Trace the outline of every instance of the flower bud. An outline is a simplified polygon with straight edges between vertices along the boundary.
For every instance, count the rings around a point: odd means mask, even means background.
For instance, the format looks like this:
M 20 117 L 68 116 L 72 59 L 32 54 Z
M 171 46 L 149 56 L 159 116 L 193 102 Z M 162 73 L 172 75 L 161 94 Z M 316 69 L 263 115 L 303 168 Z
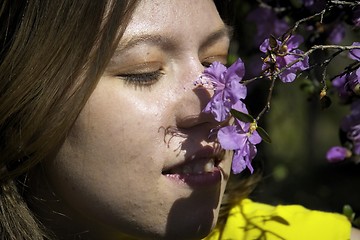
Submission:
M 342 161 L 346 158 L 350 158 L 352 156 L 352 152 L 346 148 L 338 146 L 335 146 L 328 150 L 326 157 L 329 162 L 338 162 Z
M 352 90 L 355 94 L 356 95 L 360 96 L 360 84 L 359 83 L 357 84 L 353 86 L 352 85 Z
M 327 95 L 327 93 L 326 89 L 322 89 L 320 93 L 320 99 L 321 99 Z

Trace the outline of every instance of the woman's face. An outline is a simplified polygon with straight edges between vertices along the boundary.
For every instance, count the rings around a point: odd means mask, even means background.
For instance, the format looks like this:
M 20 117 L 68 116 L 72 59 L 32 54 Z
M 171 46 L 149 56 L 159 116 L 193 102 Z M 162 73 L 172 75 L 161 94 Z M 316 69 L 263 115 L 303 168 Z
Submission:
M 106 231 L 111 237 L 121 232 L 157 238 L 163 237 L 171 239 L 177 238 L 204 237 L 216 223 L 220 202 L 229 173 L 230 165 L 229 155 L 217 150 L 214 139 L 208 137 L 211 129 L 217 126 L 210 116 L 200 113 L 211 96 L 207 90 L 194 88 L 192 84 L 207 65 L 214 61 L 226 62 L 229 40 L 228 32 L 219 16 L 212 0 L 144 0 L 139 5 L 105 72 L 72 129 L 56 158 L 45 165 L 45 170 L 53 191 L 74 218 L 94 224 L 89 230 L 102 234 Z

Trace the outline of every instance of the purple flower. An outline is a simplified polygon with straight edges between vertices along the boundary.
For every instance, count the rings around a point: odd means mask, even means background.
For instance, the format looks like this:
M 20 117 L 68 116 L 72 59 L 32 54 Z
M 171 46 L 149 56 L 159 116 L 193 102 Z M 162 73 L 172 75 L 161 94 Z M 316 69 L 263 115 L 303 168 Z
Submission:
M 340 98 L 344 103 L 348 102 L 354 97 L 358 95 L 360 95 L 360 68 L 358 68 L 358 69 L 352 72 L 341 75 L 335 78 L 332 82 L 333 87 L 336 89 Z
M 314 0 L 303 0 L 303 2 L 304 6 L 309 7 L 313 5 L 314 5 Z
M 353 95 L 351 91 L 348 90 L 347 85 L 347 80 L 348 74 L 344 74 L 337 77 L 332 81 L 332 85 L 336 90 L 337 91 L 341 101 L 346 102 L 348 102 L 351 98 L 352 94 Z
M 343 120 L 341 125 L 341 129 L 345 132 L 347 137 L 351 142 L 353 147 L 352 150 L 356 155 L 360 155 L 360 100 L 356 100 L 358 101 L 353 102 L 351 107 L 351 111 L 349 115 L 346 116 Z
M 253 168 L 251 164 L 252 159 L 256 156 L 257 150 L 255 145 L 261 142 L 262 139 L 256 130 L 256 123 L 245 123 L 235 119 L 234 125 L 221 128 L 218 132 L 217 136 L 220 143 L 223 148 L 227 150 L 234 150 L 234 153 L 232 165 L 232 170 L 235 175 L 243 171 L 247 167 L 253 174 Z M 232 108 L 245 113 L 249 113 L 248 112 L 245 105 L 242 101 L 238 101 Z
M 337 44 L 342 43 L 340 42 L 344 39 L 346 32 L 346 30 L 344 24 L 340 23 L 339 23 L 334 26 L 334 27 L 331 31 L 328 37 L 328 40 L 333 44 Z
M 360 68 L 357 69 L 357 70 L 350 73 L 347 78 L 349 90 L 350 89 L 354 95 L 360 95 L 359 89 L 360 83 Z
M 255 23 L 256 24 L 257 32 L 254 41 L 256 45 L 257 46 L 267 38 L 271 35 L 278 37 L 285 33 L 288 29 L 289 27 L 287 23 L 283 20 L 278 18 L 276 14 L 273 10 L 266 8 L 258 8 L 249 13 L 247 20 Z
M 359 7 L 355 8 L 355 9 L 353 13 L 353 17 L 352 20 L 354 24 L 356 27 L 360 27 L 360 7 Z
M 214 90 L 214 94 L 210 101 L 204 109 L 203 112 L 212 113 L 217 121 L 221 122 L 222 121 L 229 117 L 229 112 L 233 105 L 241 99 L 245 98 L 247 94 L 247 88 L 242 84 L 240 82 L 243 77 L 245 73 L 245 68 L 243 63 L 241 59 L 239 59 L 228 68 L 227 68 L 222 64 L 218 62 L 215 62 L 210 65 L 210 67 L 206 68 L 203 73 L 200 77 L 194 84 L 200 84 L 204 86 L 207 86 Z
M 359 61 L 360 61 L 360 49 L 359 47 L 359 49 L 353 49 L 349 51 L 349 57 L 354 60 Z M 358 46 L 360 47 L 360 43 L 360 42 L 353 42 L 352 46 Z
M 352 140 L 353 146 L 353 151 L 356 155 L 360 155 L 360 123 L 357 125 L 353 126 L 351 130 L 348 134 L 348 138 Z
M 351 101 L 352 97 L 360 96 L 360 68 L 357 68 L 357 69 L 351 72 L 345 73 L 339 76 L 332 81 L 332 85 L 334 86 L 337 91 L 341 100 L 345 102 Z M 354 60 L 359 61 L 360 61 L 360 49 L 353 49 L 349 51 L 349 57 Z M 359 46 L 360 48 L 360 42 L 355 42 L 351 45 L 354 46 Z
M 333 163 L 342 161 L 346 158 L 350 157 L 351 156 L 351 152 L 346 148 L 339 146 L 335 146 L 331 148 L 327 151 L 326 157 L 328 161 Z
M 338 162 L 351 157 L 354 161 L 358 161 L 356 156 L 360 156 L 360 100 L 357 100 L 352 103 L 351 108 L 350 114 L 346 116 L 343 120 L 341 124 L 341 130 L 346 134 L 347 142 L 347 148 L 338 146 L 332 147 L 327 153 L 326 157 L 328 161 L 333 162 Z
M 296 72 L 300 70 L 306 70 L 309 66 L 308 59 L 307 55 L 303 60 L 299 60 L 301 54 L 305 53 L 298 49 L 299 45 L 303 42 L 303 38 L 298 35 L 293 35 L 284 42 L 277 40 L 275 41 L 277 42 L 276 46 L 270 46 L 270 39 L 266 39 L 260 46 L 260 50 L 268 55 L 264 58 L 264 62 L 262 68 L 269 75 L 280 70 L 283 71 L 278 75 L 282 82 L 286 83 L 294 81 L 296 77 Z M 282 69 L 286 66 L 290 65 L 292 62 L 293 64 L 285 69 Z M 275 66 L 275 69 L 272 67 Z

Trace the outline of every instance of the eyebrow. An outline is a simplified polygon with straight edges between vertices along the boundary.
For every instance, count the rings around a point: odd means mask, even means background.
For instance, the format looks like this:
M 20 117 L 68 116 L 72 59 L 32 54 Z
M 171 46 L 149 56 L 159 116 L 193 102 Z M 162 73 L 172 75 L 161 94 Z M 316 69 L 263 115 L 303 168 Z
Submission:
M 165 38 L 164 36 L 155 34 L 144 34 L 131 38 L 123 44 L 122 43 L 120 48 L 116 49 L 116 52 L 122 53 L 121 52 L 134 47 L 136 46 L 144 43 L 152 45 L 160 45 L 164 48 L 172 48 L 175 46 L 174 42 L 169 39 L 170 38 Z
M 152 45 L 159 45 L 165 49 L 174 49 L 176 46 L 176 39 L 164 37 L 163 35 L 157 34 L 144 34 L 129 39 L 120 47 L 115 50 L 116 55 L 128 49 L 132 48 L 136 46 L 144 43 Z M 217 41 L 222 38 L 226 38 L 230 39 L 232 35 L 232 27 L 227 25 L 223 25 L 223 27 L 207 36 L 204 41 L 201 42 L 200 46 L 200 50 L 215 43 Z
M 230 40 L 232 36 L 233 30 L 233 28 L 227 25 L 224 25 L 223 28 L 220 29 L 210 34 L 200 45 L 200 50 L 212 45 L 222 38 L 226 38 Z

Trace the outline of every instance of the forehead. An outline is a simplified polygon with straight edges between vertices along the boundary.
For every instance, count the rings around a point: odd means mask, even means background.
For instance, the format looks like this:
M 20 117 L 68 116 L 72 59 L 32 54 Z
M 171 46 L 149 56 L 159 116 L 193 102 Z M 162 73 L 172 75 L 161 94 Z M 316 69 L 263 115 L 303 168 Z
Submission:
M 165 35 L 176 38 L 186 36 L 186 40 L 190 41 L 194 38 L 198 38 L 204 36 L 215 30 L 222 28 L 224 25 L 212 0 L 142 0 L 136 10 L 124 34 L 124 38 L 131 37 L 134 35 L 149 34 L 158 34 Z

